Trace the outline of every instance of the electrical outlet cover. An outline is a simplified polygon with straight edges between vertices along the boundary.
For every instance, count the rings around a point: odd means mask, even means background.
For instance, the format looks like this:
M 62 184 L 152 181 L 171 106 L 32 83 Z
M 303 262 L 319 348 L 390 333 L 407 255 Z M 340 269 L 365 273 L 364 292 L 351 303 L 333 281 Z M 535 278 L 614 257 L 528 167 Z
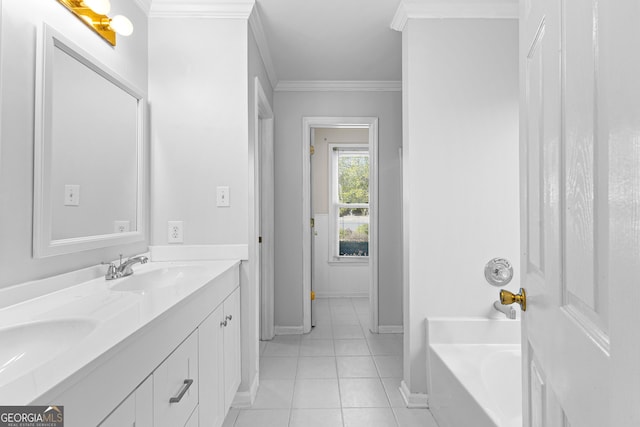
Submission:
M 120 221 L 116 220 L 118 221 L 114 221 L 114 233 L 122 233 L 129 232 L 130 230 L 130 221 L 124 220 Z
M 183 243 L 183 221 L 168 221 L 168 243 Z

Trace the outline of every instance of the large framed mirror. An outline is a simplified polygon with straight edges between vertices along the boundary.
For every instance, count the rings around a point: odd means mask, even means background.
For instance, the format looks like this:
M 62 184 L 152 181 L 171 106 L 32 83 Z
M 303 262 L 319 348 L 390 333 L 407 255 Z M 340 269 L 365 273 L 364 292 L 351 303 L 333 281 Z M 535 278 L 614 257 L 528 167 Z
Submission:
M 36 127 L 34 161 L 34 202 L 33 253 L 36 258 L 65 254 L 145 240 L 144 168 L 145 164 L 145 99 L 142 92 L 45 23 L 39 38 L 36 80 Z

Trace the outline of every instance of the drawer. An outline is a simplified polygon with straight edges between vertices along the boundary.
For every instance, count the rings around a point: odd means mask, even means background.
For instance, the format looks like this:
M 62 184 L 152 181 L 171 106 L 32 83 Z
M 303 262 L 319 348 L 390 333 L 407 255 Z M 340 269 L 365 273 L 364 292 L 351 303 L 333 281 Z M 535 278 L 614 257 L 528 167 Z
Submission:
M 199 427 L 199 411 L 197 406 L 195 410 L 187 422 L 184 427 Z
M 184 426 L 196 407 L 199 399 L 198 392 L 199 387 L 198 380 L 198 332 L 194 331 L 153 373 L 154 415 L 154 426 L 159 427 L 169 427 Z
M 150 376 L 117 407 L 98 427 L 153 427 L 153 405 L 152 401 L 153 397 L 153 386 L 152 377 Z

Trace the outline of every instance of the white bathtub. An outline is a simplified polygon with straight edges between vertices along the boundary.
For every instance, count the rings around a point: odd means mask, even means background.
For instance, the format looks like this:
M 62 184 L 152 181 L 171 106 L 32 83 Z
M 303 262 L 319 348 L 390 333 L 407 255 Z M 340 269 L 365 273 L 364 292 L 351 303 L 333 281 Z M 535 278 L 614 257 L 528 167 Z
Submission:
M 521 381 L 520 322 L 512 320 L 494 320 L 469 318 L 465 319 L 438 318 L 427 320 L 427 338 L 429 345 L 427 370 L 429 377 L 429 406 L 440 427 L 520 427 L 522 423 L 521 407 L 522 393 Z

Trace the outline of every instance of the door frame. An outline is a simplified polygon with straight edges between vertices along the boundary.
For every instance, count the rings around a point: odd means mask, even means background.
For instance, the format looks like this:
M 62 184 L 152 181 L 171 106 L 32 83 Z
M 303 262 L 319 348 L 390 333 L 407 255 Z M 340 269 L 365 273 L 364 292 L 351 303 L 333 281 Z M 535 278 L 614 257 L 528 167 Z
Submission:
M 311 228 L 310 224 L 311 214 L 311 156 L 310 152 L 311 140 L 311 131 L 315 128 L 367 128 L 369 132 L 369 150 L 370 162 L 369 181 L 370 189 L 369 266 L 370 273 L 369 282 L 370 328 L 371 332 L 378 333 L 379 324 L 378 317 L 378 117 L 303 117 L 302 122 L 302 177 L 303 201 L 302 212 L 303 240 L 302 244 L 303 262 L 302 270 L 303 326 L 303 332 L 308 333 L 311 329 Z
M 254 204 L 252 223 L 253 227 L 253 233 L 250 244 L 250 253 L 255 253 L 254 281 L 255 279 L 258 304 L 256 308 L 259 316 L 258 339 L 269 340 L 275 336 L 274 313 L 274 250 L 265 251 L 266 257 L 261 248 L 269 246 L 273 249 L 274 237 L 274 166 L 273 162 L 274 130 L 274 113 L 258 77 L 255 77 L 254 92 L 254 138 L 255 144 L 253 148 L 253 177 L 251 181 Z M 262 243 L 258 242 L 262 237 Z

